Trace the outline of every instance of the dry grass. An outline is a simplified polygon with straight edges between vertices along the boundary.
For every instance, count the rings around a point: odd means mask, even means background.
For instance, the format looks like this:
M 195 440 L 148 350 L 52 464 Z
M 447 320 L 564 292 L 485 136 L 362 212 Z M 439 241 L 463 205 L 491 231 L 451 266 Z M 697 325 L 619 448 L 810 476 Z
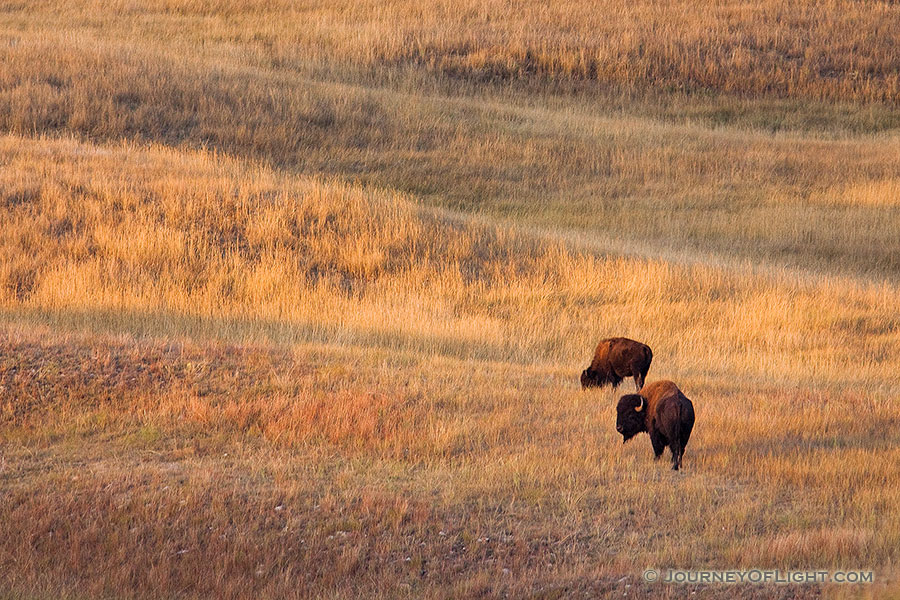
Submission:
M 898 367 L 897 289 L 834 279 L 813 283 L 642 260 L 596 257 L 504 228 L 420 210 L 398 196 L 291 176 L 213 154 L 7 137 L 3 142 L 3 229 L 4 335 L 0 373 L 6 532 L 0 558 L 10 588 L 57 595 L 59 585 L 92 596 L 126 593 L 284 597 L 619 594 L 627 583 L 642 593 L 665 593 L 665 588 L 642 588 L 636 576 L 645 565 L 875 568 L 887 582 L 899 540 L 896 387 L 886 375 Z M 646 439 L 622 447 L 612 432 L 612 393 L 581 393 L 576 377 L 598 335 L 613 330 L 649 341 L 657 354 L 651 378 L 674 377 L 698 405 L 698 426 L 681 476 L 652 461 Z M 820 588 L 784 588 L 782 594 L 819 594 Z M 758 587 L 711 592 L 755 596 Z
M 891 3 L 829 1 L 787 5 L 774 1 L 705 3 L 643 1 L 627 3 L 579 0 L 552 3 L 530 0 L 333 1 L 304 3 L 225 1 L 216 3 L 156 0 L 120 2 L 41 2 L 17 8 L 9 18 L 22 29 L 104 30 L 102 35 L 168 44 L 194 52 L 200 45 L 228 58 L 240 54 L 255 64 L 304 72 L 340 72 L 386 79 L 390 71 L 422 70 L 462 81 L 529 82 L 570 90 L 574 82 L 585 82 L 621 95 L 652 92 L 720 93 L 738 97 L 774 97 L 896 104 L 900 97 L 900 77 L 896 71 L 900 9 Z
M 680 100 L 660 115 L 626 102 L 616 107 L 588 98 L 479 90 L 480 96 L 445 94 L 439 89 L 353 77 L 345 84 L 338 75 L 306 74 L 287 67 L 260 67 L 244 45 L 224 56 L 211 49 L 190 52 L 168 36 L 154 42 L 113 35 L 123 25 L 104 22 L 105 38 L 73 26 L 67 33 L 16 31 L 0 52 L 5 67 L 0 73 L 0 128 L 27 136 L 40 133 L 84 136 L 94 140 L 119 142 L 122 138 L 196 148 L 202 146 L 311 175 L 321 175 L 408 192 L 433 205 L 488 214 L 544 226 L 581 229 L 591 235 L 627 239 L 658 252 L 687 249 L 801 267 L 812 270 L 897 279 L 900 272 L 899 221 L 892 198 L 900 175 L 896 134 L 852 135 L 846 130 L 895 128 L 892 109 L 827 107 L 821 123 L 794 130 L 803 119 L 816 120 L 817 107 L 807 105 L 785 106 L 758 122 L 742 118 L 768 114 L 761 105 L 730 97 L 719 108 L 735 117 L 702 116 L 704 100 Z M 721 120 L 740 123 L 753 131 L 705 127 Z M 674 111 L 677 124 L 659 122 Z M 182 31 L 170 23 L 166 36 Z M 770 133 L 787 127 L 792 133 Z
M 33 401 L 4 452 L 7 496 L 2 508 L 7 530 L 0 552 L 8 584 L 29 590 L 67 580 L 72 589 L 99 596 L 126 591 L 182 592 L 189 596 L 460 596 L 544 593 L 585 595 L 613 593 L 664 593 L 666 588 L 645 588 L 635 579 L 645 565 L 794 567 L 879 565 L 890 560 L 897 548 L 897 497 L 896 408 L 891 402 L 837 393 L 689 382 L 701 413 L 686 472 L 676 475 L 651 460 L 647 443 L 621 446 L 611 428 L 611 399 L 578 391 L 553 370 L 415 357 L 386 359 L 368 351 L 297 348 L 291 352 L 184 344 L 111 342 L 75 337 L 38 340 L 14 331 L 3 340 L 5 359 L 0 377 L 9 395 Z M 764 589 L 765 596 L 820 593 L 818 588 Z M 760 589 L 705 590 L 723 597 L 753 597 Z M 892 571 L 878 568 L 881 583 Z
M 90 329 L 192 335 L 199 332 L 240 341 L 318 341 L 402 348 L 428 353 L 526 363 L 556 361 L 572 369 L 585 358 L 598 331 L 619 330 L 647 340 L 686 369 L 708 370 L 712 364 L 720 374 L 822 384 L 881 381 L 886 366 L 895 364 L 898 327 L 896 287 L 862 284 L 834 277 L 803 286 L 784 275 L 763 279 L 701 266 L 679 267 L 659 261 L 597 258 L 497 226 L 423 212 L 401 197 L 287 175 L 205 153 L 183 154 L 164 149 L 104 148 L 67 141 L 32 141 L 9 136 L 0 145 L 0 158 L 7 166 L 0 184 L 5 201 L 1 301 L 13 313 L 39 312 L 49 318 L 83 323 Z
M 900 386 L 900 290 L 898 6 L 879 2 L 774 3 L 582 2 L 385 2 L 67 2 L 0 3 L 0 598 L 673 597 L 896 597 L 900 540 Z M 581 392 L 576 380 L 599 337 L 614 334 L 642 339 L 655 349 L 650 379 L 673 378 L 696 404 L 698 419 L 681 474 L 653 462 L 646 437 L 623 446 L 612 429 L 614 392 Z M 646 567 L 873 568 L 876 586 L 671 587 L 640 582 Z

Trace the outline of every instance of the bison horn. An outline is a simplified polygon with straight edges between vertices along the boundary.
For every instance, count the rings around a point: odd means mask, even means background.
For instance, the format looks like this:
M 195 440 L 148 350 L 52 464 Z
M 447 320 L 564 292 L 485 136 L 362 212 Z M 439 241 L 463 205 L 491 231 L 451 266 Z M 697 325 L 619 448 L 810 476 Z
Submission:
M 640 412 L 644 407 L 644 402 L 645 402 L 643 397 L 641 397 L 641 399 L 640 403 L 635 409 L 636 412 Z

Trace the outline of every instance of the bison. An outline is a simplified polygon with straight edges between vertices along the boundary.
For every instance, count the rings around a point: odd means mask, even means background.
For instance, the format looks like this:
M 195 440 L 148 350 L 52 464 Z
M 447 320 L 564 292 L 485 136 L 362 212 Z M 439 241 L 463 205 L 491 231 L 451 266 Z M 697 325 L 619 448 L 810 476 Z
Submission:
M 600 387 L 610 383 L 614 390 L 624 378 L 633 376 L 637 392 L 641 390 L 652 361 L 652 351 L 647 345 L 627 338 L 616 337 L 602 340 L 596 348 L 593 359 L 589 367 L 582 372 L 581 379 L 582 388 Z
M 617 406 L 616 430 L 623 436 L 623 444 L 642 431 L 649 433 L 656 460 L 661 456 L 666 446 L 671 449 L 673 470 L 678 470 L 695 421 L 694 409 L 691 402 L 673 382 L 664 380 L 651 383 L 638 394 L 629 394 L 621 397 Z

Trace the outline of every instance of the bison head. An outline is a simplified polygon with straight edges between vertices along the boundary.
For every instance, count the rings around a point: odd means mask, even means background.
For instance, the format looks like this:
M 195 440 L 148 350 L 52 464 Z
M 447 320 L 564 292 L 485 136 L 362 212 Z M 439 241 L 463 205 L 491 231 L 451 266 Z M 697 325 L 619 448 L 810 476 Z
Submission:
M 639 433 L 647 430 L 646 427 L 646 420 L 647 402 L 645 398 L 638 394 L 629 394 L 621 397 L 617 406 L 617 414 L 616 429 L 623 437 L 623 444 L 627 441 Z
M 581 380 L 582 388 L 597 387 L 602 387 L 606 385 L 612 385 L 615 390 L 622 379 L 613 373 L 606 372 L 602 369 L 597 369 L 590 367 L 582 371 Z
M 583 371 L 581 375 L 581 382 L 582 388 L 601 386 L 601 382 L 597 380 L 599 380 L 598 374 L 589 368 Z

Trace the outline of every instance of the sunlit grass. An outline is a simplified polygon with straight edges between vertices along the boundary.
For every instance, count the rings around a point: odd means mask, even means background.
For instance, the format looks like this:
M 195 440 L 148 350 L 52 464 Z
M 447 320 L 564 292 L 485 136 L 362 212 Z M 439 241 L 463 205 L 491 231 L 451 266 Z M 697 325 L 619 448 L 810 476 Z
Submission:
M 512 591 L 563 581 L 612 586 L 638 564 L 777 567 L 882 565 L 891 562 L 900 530 L 889 516 L 897 511 L 896 388 L 885 374 L 897 370 L 897 290 L 834 278 L 813 283 L 786 274 L 766 276 L 643 260 L 596 256 L 515 230 L 427 212 L 399 195 L 288 175 L 209 153 L 7 137 L 2 141 L 4 238 L 2 403 L 8 494 L 3 510 L 10 528 L 0 561 L 27 554 L 33 566 L 19 571 L 20 584 L 34 590 L 77 572 L 80 588 L 95 594 L 143 587 L 151 573 L 173 590 L 212 577 L 231 594 L 273 594 L 348 593 L 358 576 L 402 594 L 433 588 L 486 594 L 506 569 L 518 575 Z M 614 393 L 581 391 L 576 380 L 597 338 L 612 331 L 647 340 L 655 350 L 650 379 L 675 378 L 697 406 L 698 419 L 681 480 L 654 461 L 646 438 L 622 447 L 612 427 Z M 300 513 L 306 552 L 287 552 L 284 511 Z M 300 581 L 290 577 L 328 556 L 345 576 L 340 581 L 320 572 Z M 250 536 L 257 550 L 221 545 L 219 536 Z M 126 567 L 125 557 L 139 552 L 155 565 L 150 571 Z M 483 587 L 452 587 L 463 572 L 484 577 Z M 242 508 L 227 503 L 220 490 L 257 499 Z M 46 499 L 45 485 L 66 480 L 59 502 Z M 66 542 L 21 545 L 53 532 Z M 356 551 L 365 536 L 378 534 L 381 543 Z M 233 480 L 217 484 L 212 472 L 221 469 Z M 419 568 L 394 570 L 408 556 Z M 120 457 L 110 463 L 101 439 Z M 336 512 L 316 517 L 324 501 Z M 216 588 L 189 585 L 199 595 Z M 79 475 L 73 464 L 92 465 Z
M 6 138 L 0 151 L 8 167 L 1 183 L 8 207 L 3 214 L 2 298 L 8 311 L 40 311 L 50 320 L 69 313 L 97 313 L 95 328 L 103 330 L 108 313 L 147 315 L 149 329 L 162 332 L 173 325 L 164 315 L 243 327 L 250 339 L 271 341 L 270 331 L 287 342 L 310 340 L 414 349 L 422 352 L 528 363 L 555 362 L 576 369 L 600 333 L 615 330 L 644 339 L 687 369 L 823 384 L 880 379 L 897 343 L 896 289 L 889 285 L 865 285 L 834 277 L 806 285 L 787 274 L 758 277 L 701 266 L 675 266 L 661 261 L 596 257 L 504 227 L 476 223 L 419 209 L 401 195 L 362 190 L 336 183 L 291 176 L 204 153 L 182 154 L 168 151 Z
M 431 0 L 420 2 L 127 1 L 0 3 L 0 598 L 227 598 L 712 597 L 716 598 L 895 597 L 900 539 L 900 385 L 900 236 L 896 41 L 898 9 L 889 3 L 719 4 Z M 655 355 L 648 379 L 674 379 L 697 407 L 697 423 L 680 473 L 654 461 L 646 435 L 623 445 L 613 429 L 616 391 L 582 391 L 577 381 L 599 337 L 623 334 L 649 343 Z M 639 579 L 646 568 L 873 569 L 874 586 L 649 586 Z
M 892 184 L 899 177 L 893 105 L 795 103 L 784 106 L 774 97 L 643 97 L 631 101 L 557 92 L 521 90 L 490 84 L 474 88 L 399 81 L 396 71 L 374 77 L 357 76 L 338 53 L 331 56 L 333 70 L 307 72 L 284 64 L 259 65 L 251 42 L 230 46 L 212 34 L 223 19 L 209 20 L 210 31 L 193 20 L 173 14 L 159 20 L 156 35 L 141 28 L 121 30 L 118 21 L 99 31 L 91 20 L 76 14 L 67 33 L 52 32 L 10 29 L 10 44 L 0 46 L 5 68 L 0 74 L 0 128 L 28 136 L 37 133 L 72 135 L 116 143 L 123 138 L 189 148 L 205 147 L 313 176 L 326 176 L 410 193 L 417 202 L 552 227 L 577 228 L 589 234 L 632 241 L 652 257 L 683 249 L 733 256 L 822 272 L 896 278 L 900 271 L 897 220 Z M 203 50 L 185 48 L 184 27 L 204 39 Z M 704 117 L 702 113 L 721 109 L 735 118 Z M 752 120 L 775 111 L 769 124 Z M 251 19 L 247 32 L 263 26 Z

